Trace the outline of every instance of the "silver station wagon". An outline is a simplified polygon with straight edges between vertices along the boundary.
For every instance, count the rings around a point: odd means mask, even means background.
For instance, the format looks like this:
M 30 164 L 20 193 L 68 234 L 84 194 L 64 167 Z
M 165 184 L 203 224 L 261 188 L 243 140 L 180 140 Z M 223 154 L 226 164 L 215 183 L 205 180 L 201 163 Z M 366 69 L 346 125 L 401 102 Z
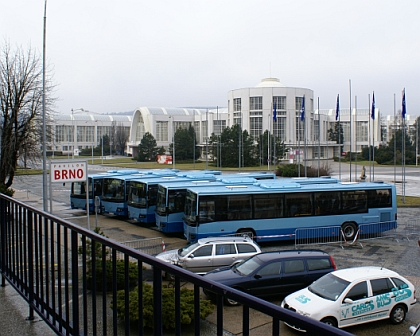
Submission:
M 214 269 L 224 266 L 228 266 L 236 262 L 241 261 L 249 257 L 261 252 L 261 250 L 257 243 L 247 236 L 236 237 L 235 235 L 230 237 L 211 237 L 200 239 L 195 243 L 190 244 L 178 250 L 172 250 L 160 253 L 156 257 L 164 261 L 170 262 L 192 272 L 200 274 L 204 274 Z

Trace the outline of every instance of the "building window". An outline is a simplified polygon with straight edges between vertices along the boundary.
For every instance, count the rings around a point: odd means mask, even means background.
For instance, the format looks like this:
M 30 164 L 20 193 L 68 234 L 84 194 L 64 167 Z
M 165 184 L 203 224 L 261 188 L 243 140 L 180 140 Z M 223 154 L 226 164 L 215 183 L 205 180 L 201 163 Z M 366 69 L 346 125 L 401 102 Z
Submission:
M 213 133 L 216 135 L 221 135 L 221 134 L 226 127 L 226 121 L 224 120 L 214 120 L 213 123 Z
M 366 121 L 358 121 L 356 125 L 356 137 L 357 141 L 368 141 L 368 122 Z
M 262 115 L 260 116 L 250 116 L 250 135 L 255 139 L 257 139 L 262 133 L 262 119 L 263 121 Z
M 277 115 L 277 120 L 273 122 L 273 132 L 274 136 L 278 138 L 281 141 L 285 141 L 286 137 L 286 126 L 285 128 L 286 122 L 286 116 L 280 115 L 282 116 Z
M 314 141 L 319 140 L 320 140 L 320 121 L 318 120 L 314 120 Z
M 55 128 L 55 141 L 58 142 L 73 142 L 74 140 L 73 126 L 60 125 L 56 125 Z
M 168 121 L 157 121 L 156 124 L 156 141 L 168 141 Z
M 275 103 L 276 107 L 276 109 L 277 111 L 282 110 L 286 110 L 286 97 L 284 96 L 273 96 L 273 108 Z
M 257 110 L 262 110 L 262 97 L 260 96 L 258 97 L 250 97 L 250 111 Z
M 94 141 L 94 131 L 95 127 L 93 126 L 77 126 L 77 142 L 88 142 L 93 143 Z
M 233 110 L 234 112 L 241 111 L 241 98 L 234 98 L 233 101 Z

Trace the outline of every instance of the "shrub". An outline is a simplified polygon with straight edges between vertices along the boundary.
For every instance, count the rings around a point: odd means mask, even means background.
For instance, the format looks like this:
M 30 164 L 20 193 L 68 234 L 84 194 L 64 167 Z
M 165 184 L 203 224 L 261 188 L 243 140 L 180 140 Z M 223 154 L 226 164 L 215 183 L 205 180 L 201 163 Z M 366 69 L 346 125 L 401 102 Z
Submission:
M 163 287 L 162 290 L 162 317 L 163 327 L 166 329 L 171 329 L 175 328 L 175 311 L 174 288 Z M 181 309 L 181 324 L 188 325 L 193 322 L 194 312 L 194 291 L 185 287 L 181 289 L 180 305 Z M 153 328 L 154 323 L 153 318 L 154 311 L 153 298 L 153 289 L 150 284 L 143 282 L 143 312 L 144 325 L 147 327 Z M 138 322 L 139 307 L 138 298 L 138 287 L 135 287 L 134 290 L 129 293 L 129 305 L 130 309 L 129 314 L 129 319 L 131 323 Z M 123 319 L 125 318 L 125 290 L 117 291 L 117 314 L 118 318 Z M 213 312 L 214 306 L 209 300 L 200 300 L 200 317 L 204 319 Z
M 0 193 L 4 194 L 8 196 L 13 197 L 15 190 L 11 188 L 7 188 L 3 183 L 0 183 Z
M 282 165 L 278 167 L 276 172 L 276 176 L 287 177 L 299 177 L 298 170 L 300 167 L 300 175 L 301 177 L 305 176 L 305 168 L 303 165 L 291 164 L 285 164 L 287 165 Z M 318 167 L 306 167 L 306 176 L 309 177 L 317 177 L 318 175 Z M 322 166 L 324 167 L 320 167 L 319 172 L 319 176 L 330 176 L 331 174 L 331 168 L 327 165 Z
M 93 262 L 92 257 L 92 251 L 95 250 L 96 274 L 96 289 L 102 292 L 103 276 L 104 271 L 102 263 L 102 245 L 97 242 L 87 238 L 86 243 L 87 271 L 86 276 L 87 282 L 87 286 L 89 289 L 93 288 L 93 271 L 92 266 Z M 116 288 L 119 290 L 125 288 L 125 264 L 123 260 L 116 260 Z M 138 284 L 137 279 L 137 263 L 133 262 L 129 262 L 128 270 L 129 284 L 130 288 L 132 288 Z M 105 260 L 106 286 L 106 290 L 112 290 L 112 278 L 113 266 L 111 260 Z M 93 231 L 101 236 L 105 236 L 100 228 L 96 227 Z M 79 247 L 78 253 L 83 255 L 83 248 Z M 106 256 L 108 255 L 108 251 L 106 251 Z

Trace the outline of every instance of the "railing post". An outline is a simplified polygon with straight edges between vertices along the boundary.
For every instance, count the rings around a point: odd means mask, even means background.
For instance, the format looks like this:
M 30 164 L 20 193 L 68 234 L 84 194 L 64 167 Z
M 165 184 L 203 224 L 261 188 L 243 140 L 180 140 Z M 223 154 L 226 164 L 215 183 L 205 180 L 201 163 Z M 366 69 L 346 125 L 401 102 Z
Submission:
M 0 258 L 0 270 L 2 274 L 1 284 L 1 288 L 6 286 L 6 280 L 3 274 L 5 267 L 5 263 L 6 237 L 5 232 L 6 224 L 8 220 L 8 215 L 6 212 L 6 205 L 5 207 L 6 200 L 2 198 L 0 200 L 0 213 L 2 220 L 0 220 L 0 245 L 1 249 Z
M 26 289 L 29 291 L 29 315 L 26 320 L 34 320 L 34 310 L 31 305 L 34 303 L 34 286 L 31 284 L 34 284 L 34 257 L 33 250 L 34 252 L 33 234 L 34 230 L 33 229 L 33 213 L 28 211 L 27 219 L 28 219 L 28 247 L 27 245 L 28 251 L 28 266 L 27 264 L 29 274 L 28 278 L 29 284 Z
M 154 336 L 162 336 L 163 332 L 162 317 L 162 274 L 160 268 L 153 267 L 153 292 L 154 314 L 153 313 L 154 320 Z
M 78 235 L 76 231 L 72 230 L 71 233 L 71 267 L 72 289 L 72 295 L 73 317 L 73 335 L 79 335 L 79 290 L 78 281 L 79 283 L 78 274 Z

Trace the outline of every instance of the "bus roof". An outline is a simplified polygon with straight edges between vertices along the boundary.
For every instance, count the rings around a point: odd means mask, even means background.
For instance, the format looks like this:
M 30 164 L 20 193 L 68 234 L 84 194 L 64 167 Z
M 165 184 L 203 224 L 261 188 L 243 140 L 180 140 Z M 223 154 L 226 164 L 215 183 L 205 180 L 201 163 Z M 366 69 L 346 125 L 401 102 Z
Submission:
M 281 192 L 293 191 L 298 192 L 325 191 L 334 191 L 357 190 L 361 188 L 364 189 L 378 189 L 395 188 L 394 185 L 381 182 L 374 182 L 350 183 L 342 182 L 330 184 L 310 184 L 288 183 L 290 182 L 273 184 L 274 183 L 264 183 L 267 181 L 259 181 L 260 183 L 252 185 L 213 185 L 211 184 L 206 188 L 189 187 L 188 190 L 200 195 L 211 195 L 248 194 L 248 193 L 261 194 L 272 193 L 276 191 Z
M 198 182 L 199 181 L 205 182 L 207 183 L 212 181 L 216 181 L 216 177 L 210 174 L 206 174 L 204 175 L 195 175 L 177 176 L 179 175 L 171 176 L 157 176 L 153 177 L 147 176 L 131 179 L 130 178 L 131 182 L 145 183 L 146 185 L 151 184 L 174 183 L 179 182 L 185 184 L 185 182 L 194 181 Z
M 158 184 L 161 186 L 169 190 L 186 189 L 192 187 L 204 187 L 219 186 L 223 186 L 233 184 L 251 185 L 257 183 L 258 180 L 251 178 L 244 178 L 240 179 L 236 178 L 231 180 L 227 177 L 226 179 L 206 180 L 195 180 L 187 182 L 183 181 L 180 182 L 178 181 L 171 183 L 164 182 Z

